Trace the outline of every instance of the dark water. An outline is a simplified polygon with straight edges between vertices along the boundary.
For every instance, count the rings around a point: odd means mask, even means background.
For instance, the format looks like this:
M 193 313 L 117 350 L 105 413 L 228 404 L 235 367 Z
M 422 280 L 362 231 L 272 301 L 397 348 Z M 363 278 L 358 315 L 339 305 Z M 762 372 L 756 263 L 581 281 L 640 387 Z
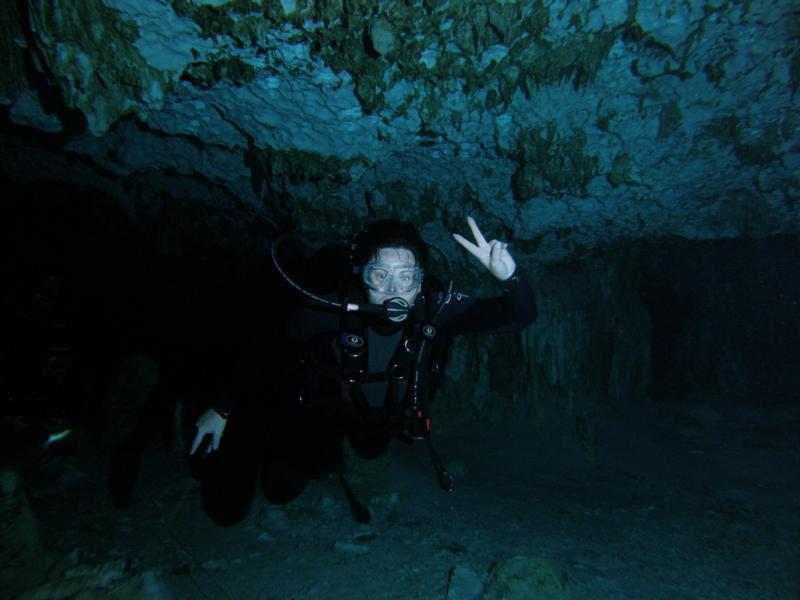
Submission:
M 134 218 L 86 190 L 12 187 L 0 219 L 2 445 L 3 467 L 19 471 L 46 546 L 99 574 L 102 564 L 115 573 L 108 581 L 128 582 L 142 598 L 473 598 L 497 592 L 496 564 L 515 556 L 529 557 L 551 598 L 796 598 L 800 593 L 799 571 L 800 425 L 800 266 L 797 237 L 707 242 L 656 241 L 641 245 L 641 296 L 652 322 L 652 380 L 648 399 L 619 400 L 599 409 L 587 423 L 565 414 L 537 427 L 444 425 L 438 443 L 457 479 L 457 492 L 448 496 L 437 487 L 425 446 L 393 443 L 386 455 L 367 462 L 347 451 L 352 489 L 374 517 L 369 525 L 357 524 L 337 478 L 321 477 L 285 508 L 271 505 L 255 492 L 247 516 L 231 528 L 218 528 L 203 511 L 198 486 L 185 454 L 197 414 L 237 385 L 235 364 L 254 341 L 262 347 L 260 377 L 247 383 L 255 399 L 279 392 L 287 353 L 279 329 L 294 297 L 272 268 L 263 248 L 270 231 L 253 237 L 250 254 L 203 229 L 203 215 L 174 208 Z M 286 260 L 295 273 L 323 287 L 338 261 L 303 264 Z M 124 510 L 109 489 L 115 468 L 129 483 Z M 44 451 L 46 436 L 69 428 L 74 432 Z

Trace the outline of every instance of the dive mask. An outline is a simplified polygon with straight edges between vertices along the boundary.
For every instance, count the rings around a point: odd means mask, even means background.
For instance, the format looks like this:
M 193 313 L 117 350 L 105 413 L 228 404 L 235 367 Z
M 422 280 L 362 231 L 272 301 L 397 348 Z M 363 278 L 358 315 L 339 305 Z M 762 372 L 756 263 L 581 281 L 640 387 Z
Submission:
M 362 269 L 362 281 L 368 289 L 385 294 L 398 293 L 407 293 L 421 286 L 424 273 L 423 269 L 415 266 L 397 265 L 391 265 L 379 262 L 372 262 L 366 264 Z

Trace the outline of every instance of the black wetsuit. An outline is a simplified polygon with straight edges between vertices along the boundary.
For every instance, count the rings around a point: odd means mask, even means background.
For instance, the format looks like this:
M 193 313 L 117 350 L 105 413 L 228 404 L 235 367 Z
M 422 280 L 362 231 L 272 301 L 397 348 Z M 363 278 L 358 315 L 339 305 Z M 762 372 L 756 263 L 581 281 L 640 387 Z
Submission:
M 356 452 L 368 459 L 380 455 L 390 440 L 390 433 L 380 425 L 380 417 L 390 382 L 378 381 L 361 385 L 370 416 L 356 409 L 349 392 L 350 384 L 334 376 L 343 362 L 337 341 L 342 327 L 342 318 L 338 312 L 305 306 L 294 311 L 286 322 L 286 335 L 295 347 L 311 348 L 317 359 L 327 363 L 327 373 L 321 372 L 314 393 L 326 396 L 321 403 L 307 397 L 305 405 L 299 401 L 299 392 L 309 381 L 286 377 L 290 365 L 283 362 L 289 354 L 286 344 L 278 345 L 280 354 L 276 355 L 274 342 L 270 351 L 248 351 L 249 373 L 257 371 L 266 379 L 254 384 L 250 376 L 236 377 L 240 391 L 220 401 L 216 407 L 219 411 L 232 412 L 220 450 L 207 459 L 203 484 L 203 499 L 207 512 L 220 524 L 234 523 L 245 515 L 249 509 L 260 466 L 262 488 L 268 499 L 282 504 L 300 493 L 308 480 L 333 472 L 342 466 L 341 446 L 343 437 L 348 436 Z M 426 292 L 416 300 L 433 306 L 439 301 L 445 302 L 436 324 L 437 330 L 431 362 L 444 360 L 444 353 L 454 337 L 466 333 L 500 333 L 520 330 L 534 321 L 537 315 L 535 297 L 524 275 L 516 275 L 500 284 L 504 294 L 493 298 L 478 298 L 455 292 L 447 299 L 442 292 Z M 367 318 L 365 324 L 369 373 L 386 369 L 412 320 L 397 324 L 377 318 Z M 267 376 L 265 365 L 277 361 L 281 377 Z M 249 392 L 243 390 L 242 381 L 248 381 Z M 250 394 L 250 402 L 242 402 Z
M 381 317 L 363 318 L 364 328 L 343 323 L 340 313 L 308 307 L 296 310 L 287 321 L 287 334 L 296 344 L 310 347 L 316 355 L 317 364 L 329 365 L 320 376 L 328 381 L 327 389 L 321 393 L 330 397 L 316 403 L 328 412 L 371 421 L 373 428 L 377 426 L 384 408 L 389 385 L 388 381 L 368 381 L 359 384 L 369 415 L 365 416 L 359 408 L 350 383 L 341 380 L 342 353 L 340 336 L 343 329 L 364 336 L 368 353 L 364 366 L 369 373 L 378 374 L 386 370 L 392 362 L 397 346 L 402 342 L 413 319 L 413 313 L 403 322 L 395 323 Z M 428 291 L 417 298 L 416 304 L 427 304 L 426 314 L 430 316 L 441 301 L 444 305 L 435 322 L 437 332 L 433 340 L 432 358 L 428 366 L 438 371 L 445 359 L 444 354 L 455 336 L 465 333 L 498 333 L 514 331 L 524 328 L 534 320 L 537 314 L 534 295 L 526 280 L 518 275 L 502 283 L 503 295 L 495 298 L 476 298 L 460 293 L 453 293 L 448 297 L 442 292 Z M 405 391 L 405 385 L 398 392 L 401 396 Z

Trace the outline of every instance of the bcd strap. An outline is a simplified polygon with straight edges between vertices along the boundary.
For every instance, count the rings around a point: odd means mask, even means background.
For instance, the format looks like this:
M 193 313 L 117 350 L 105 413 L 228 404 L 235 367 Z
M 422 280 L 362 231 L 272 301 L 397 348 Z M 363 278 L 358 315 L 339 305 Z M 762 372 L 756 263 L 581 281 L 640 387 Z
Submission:
M 368 353 L 366 347 L 366 326 L 362 317 L 352 313 L 340 313 L 340 322 L 339 333 L 337 344 L 340 350 L 342 379 L 352 382 L 361 382 L 368 372 Z M 345 302 L 351 301 L 346 298 Z
M 350 384 L 350 395 L 357 409 L 368 420 L 380 419 L 375 409 L 367 400 L 362 385 L 386 381 L 387 387 L 384 402 L 383 418 L 395 423 L 411 420 L 420 422 L 412 427 L 417 430 L 415 437 L 421 436 L 429 430 L 429 421 L 424 412 L 424 405 L 428 395 L 425 390 L 428 377 L 424 372 L 428 367 L 432 343 L 437 334 L 435 325 L 426 319 L 429 307 L 425 296 L 420 294 L 409 315 L 411 319 L 385 370 L 369 372 L 366 322 L 362 315 L 344 312 L 340 316 L 340 330 L 337 340 L 341 360 L 339 379 Z
M 437 332 L 436 328 L 433 324 L 425 322 L 416 322 L 413 326 L 414 333 L 418 336 L 428 340 L 432 340 L 436 336 Z

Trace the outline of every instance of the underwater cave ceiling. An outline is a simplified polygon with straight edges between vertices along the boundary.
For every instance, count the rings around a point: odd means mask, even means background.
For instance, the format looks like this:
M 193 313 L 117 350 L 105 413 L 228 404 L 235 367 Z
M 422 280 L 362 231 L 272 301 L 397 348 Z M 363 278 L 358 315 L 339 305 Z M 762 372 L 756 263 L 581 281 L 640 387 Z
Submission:
M 92 187 L 118 198 L 132 214 L 148 213 L 175 199 L 206 204 L 240 225 L 256 219 L 278 229 L 294 222 L 309 233 L 344 232 L 367 216 L 397 215 L 418 223 L 428 238 L 441 240 L 470 213 L 494 235 L 511 240 L 520 255 L 550 262 L 623 240 L 677 236 L 691 239 L 752 238 L 798 232 L 800 185 L 800 113 L 796 94 L 800 78 L 800 11 L 792 1 L 498 0 L 404 0 L 371 2 L 357 0 L 22 0 L 0 4 L 0 41 L 6 63 L 0 83 L 0 102 L 7 106 L 0 161 L 6 177 L 19 182 L 68 182 Z

